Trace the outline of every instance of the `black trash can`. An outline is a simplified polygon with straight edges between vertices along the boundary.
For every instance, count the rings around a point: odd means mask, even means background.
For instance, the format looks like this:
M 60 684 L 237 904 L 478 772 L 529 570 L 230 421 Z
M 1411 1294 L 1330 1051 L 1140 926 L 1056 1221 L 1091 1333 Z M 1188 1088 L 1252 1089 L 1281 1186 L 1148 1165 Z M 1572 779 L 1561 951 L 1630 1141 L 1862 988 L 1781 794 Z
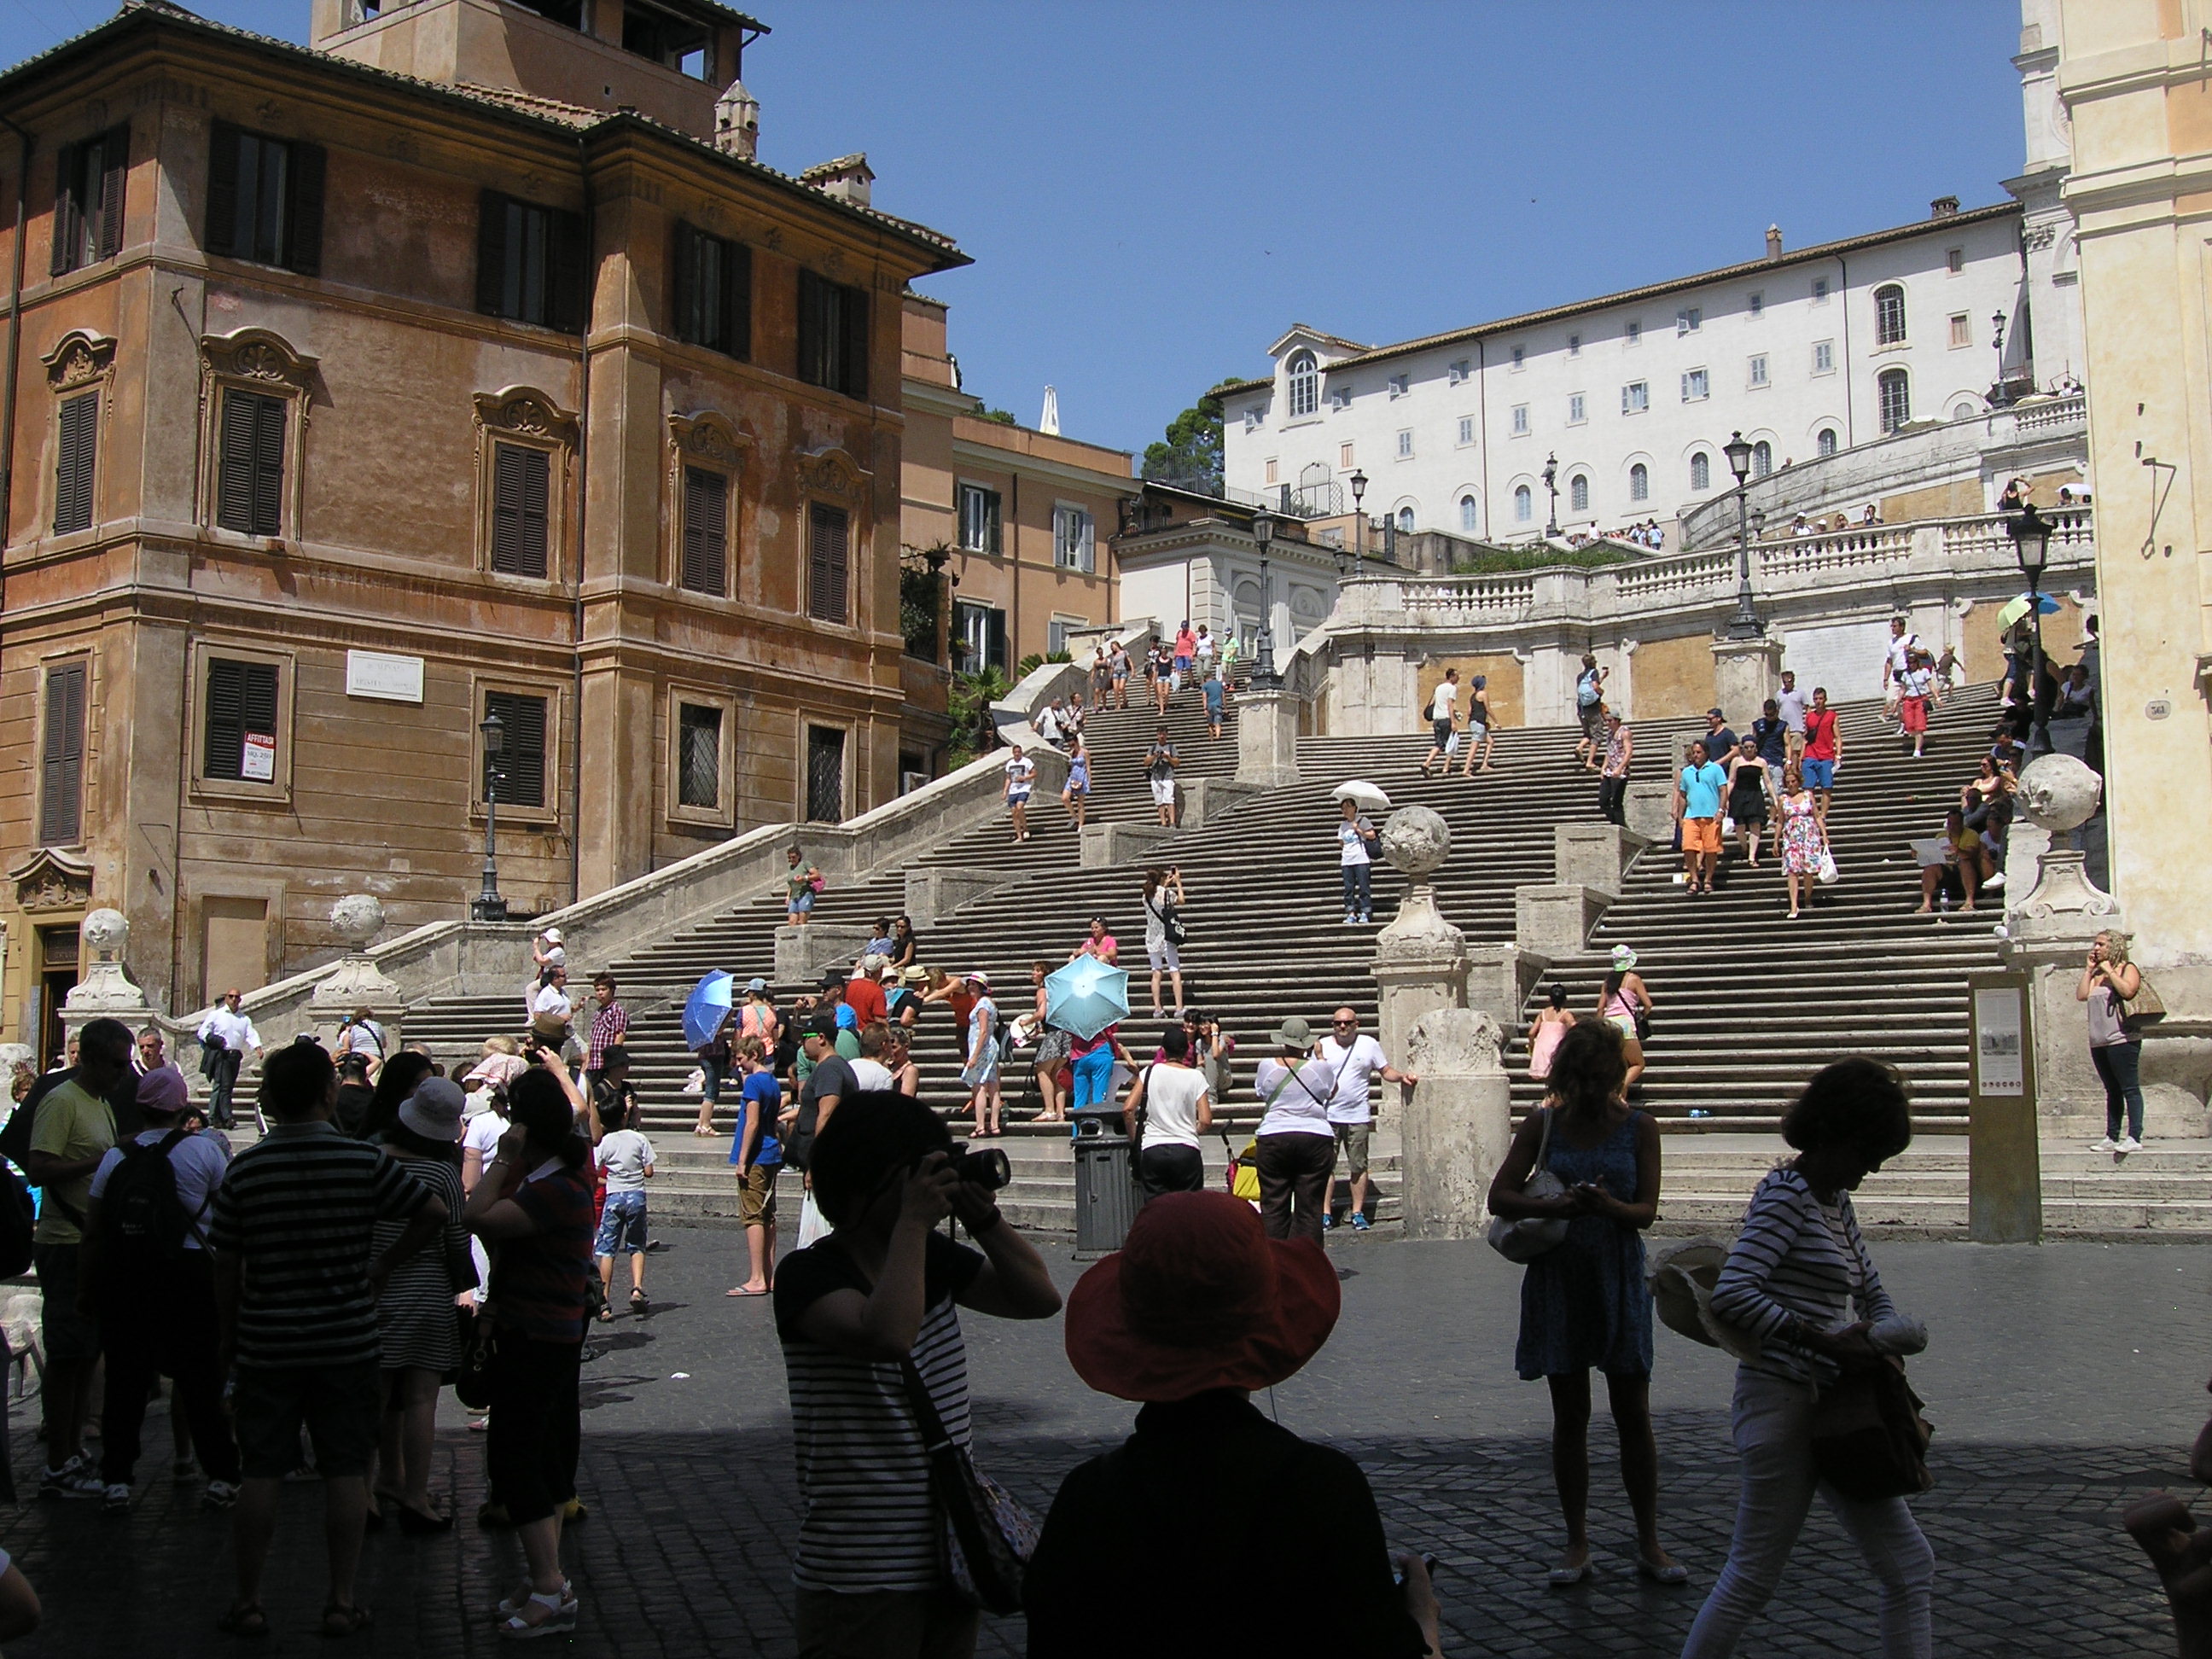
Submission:
M 1074 1258 L 1079 1261 L 1093 1260 L 1121 1248 L 1141 1200 L 1135 1177 L 1132 1142 L 1125 1132 L 1120 1106 L 1103 1103 L 1076 1109 L 1071 1114 L 1075 1127 L 1073 1144 L 1076 1245 Z

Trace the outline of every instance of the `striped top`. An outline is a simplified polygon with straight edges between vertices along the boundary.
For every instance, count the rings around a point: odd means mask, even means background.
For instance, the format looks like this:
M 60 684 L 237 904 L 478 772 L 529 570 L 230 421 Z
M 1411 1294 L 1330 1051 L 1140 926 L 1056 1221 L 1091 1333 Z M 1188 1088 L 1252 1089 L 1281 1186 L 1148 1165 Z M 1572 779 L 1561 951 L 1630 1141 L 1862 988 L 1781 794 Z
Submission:
M 380 1148 L 346 1137 L 326 1121 L 272 1124 L 264 1139 L 235 1156 L 211 1208 L 207 1237 L 213 1250 L 241 1263 L 235 1350 L 240 1364 L 275 1368 L 340 1365 L 376 1361 L 380 1352 L 375 1299 L 368 1282 L 373 1231 L 377 1219 L 410 1218 L 429 1200 L 430 1193 Z
M 848 1358 L 803 1336 L 799 1323 L 814 1301 L 844 1288 L 867 1293 L 871 1283 L 833 1237 L 789 1255 L 777 1270 L 774 1296 L 792 1408 L 803 1515 L 795 1548 L 793 1581 L 799 1589 L 843 1594 L 935 1589 L 943 1583 L 938 1521 L 930 1492 L 927 1455 L 897 1364 Z M 984 1265 L 981 1254 L 933 1232 L 925 1248 L 925 1311 L 911 1358 L 950 1436 L 963 1447 L 969 1443 L 969 1412 L 963 1340 L 953 1301 Z
M 1765 1346 L 1760 1358 L 1743 1362 L 1747 1369 L 1798 1382 L 1832 1381 L 1838 1370 L 1833 1361 L 1788 1343 L 1778 1337 L 1794 1316 L 1802 1316 L 1825 1330 L 1840 1329 L 1857 1316 L 1880 1322 L 1896 1311 L 1869 1257 L 1848 1193 L 1838 1192 L 1834 1206 L 1822 1206 L 1802 1176 L 1784 1168 L 1768 1173 L 1753 1195 L 1740 1233 L 1717 1278 L 1711 1302 L 1716 1316 L 1759 1334 Z

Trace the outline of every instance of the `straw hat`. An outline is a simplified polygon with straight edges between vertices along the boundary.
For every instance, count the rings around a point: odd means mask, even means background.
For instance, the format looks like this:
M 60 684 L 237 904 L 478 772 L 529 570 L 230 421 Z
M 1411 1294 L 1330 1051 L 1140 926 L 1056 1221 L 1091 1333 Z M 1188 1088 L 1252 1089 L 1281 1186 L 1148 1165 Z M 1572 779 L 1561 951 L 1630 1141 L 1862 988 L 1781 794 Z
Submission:
M 1709 1237 L 1686 1242 L 1657 1256 L 1650 1271 L 1650 1283 L 1658 1318 L 1671 1329 L 1704 1346 L 1719 1348 L 1740 1361 L 1759 1358 L 1762 1345 L 1755 1334 L 1717 1317 L 1711 1308 L 1711 1293 L 1728 1255 L 1727 1246 Z

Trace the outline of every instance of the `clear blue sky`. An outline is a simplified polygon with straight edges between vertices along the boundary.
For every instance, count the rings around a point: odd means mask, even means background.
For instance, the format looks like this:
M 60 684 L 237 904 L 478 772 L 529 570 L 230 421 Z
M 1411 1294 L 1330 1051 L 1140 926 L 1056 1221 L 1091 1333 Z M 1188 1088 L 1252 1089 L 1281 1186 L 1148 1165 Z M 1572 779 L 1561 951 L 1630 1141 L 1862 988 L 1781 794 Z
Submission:
M 1323 6 L 1297 0 L 1018 0 L 994 4 L 760 0 L 750 8 L 774 29 L 749 55 L 747 84 L 762 103 L 762 159 L 788 172 L 858 149 L 871 155 L 878 206 L 951 233 L 977 263 L 923 284 L 951 306 L 952 340 L 969 390 L 1032 423 L 1052 382 L 1067 434 L 1138 450 L 1213 380 L 1263 368 L 1265 347 L 1293 319 L 1381 343 L 1756 257 L 1771 221 L 1794 246 L 1912 220 L 1942 193 L 1985 205 L 2022 162 L 2014 0 L 1806 0 L 1368 3 Z M 0 0 L 0 57 L 12 62 L 110 15 L 105 0 Z M 204 15 L 286 38 L 305 39 L 307 0 L 185 0 Z

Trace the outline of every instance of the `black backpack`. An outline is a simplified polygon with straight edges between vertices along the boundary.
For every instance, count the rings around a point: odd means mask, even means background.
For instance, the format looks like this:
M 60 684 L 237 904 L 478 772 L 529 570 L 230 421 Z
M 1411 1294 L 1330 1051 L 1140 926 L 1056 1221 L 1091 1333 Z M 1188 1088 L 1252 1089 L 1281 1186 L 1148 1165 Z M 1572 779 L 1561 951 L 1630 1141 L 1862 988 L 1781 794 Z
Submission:
M 29 1271 L 33 1257 L 34 1210 L 27 1183 L 11 1169 L 0 1168 L 0 1279 L 14 1279 Z
M 103 1244 L 120 1265 L 125 1279 L 173 1266 L 182 1257 L 187 1232 L 195 1231 L 201 1217 L 186 1213 L 179 1194 L 171 1151 L 191 1132 L 178 1127 L 153 1143 L 133 1141 L 122 1146 L 120 1164 L 111 1172 L 101 1201 Z

